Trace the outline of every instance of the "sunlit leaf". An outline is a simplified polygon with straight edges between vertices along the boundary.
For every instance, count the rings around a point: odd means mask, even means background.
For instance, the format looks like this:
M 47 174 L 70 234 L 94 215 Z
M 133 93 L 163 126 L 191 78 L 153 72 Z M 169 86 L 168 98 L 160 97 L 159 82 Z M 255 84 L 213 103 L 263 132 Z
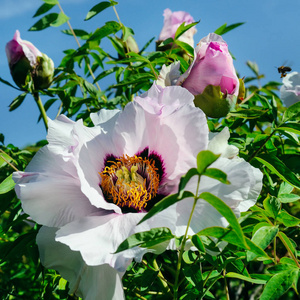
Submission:
M 294 173 L 280 160 L 274 155 L 268 154 L 260 154 L 259 156 L 255 157 L 256 159 L 268 168 L 282 179 L 292 185 L 298 188 L 300 188 L 300 181 Z
M 279 230 L 277 226 L 263 226 L 257 230 L 254 234 L 251 240 L 254 243 L 262 249 L 265 249 L 273 240 L 276 236 Z M 254 258 L 258 256 L 254 253 L 250 251 L 248 251 L 247 254 L 247 261 L 250 261 L 254 259 Z
M 200 152 L 199 152 L 197 156 L 197 169 L 199 173 L 199 174 L 203 174 L 208 167 L 220 157 L 220 155 L 217 155 L 212 152 L 208 150 L 204 150 Z
M 268 281 L 264 280 L 250 278 L 240 274 L 232 272 L 230 272 L 225 275 L 225 276 L 229 278 L 235 278 L 240 279 L 244 281 L 250 282 L 256 284 L 264 284 Z
M 15 184 L 15 183 L 12 178 L 12 174 L 9 176 L 0 183 L 0 194 L 4 194 L 8 192 L 14 188 Z
M 295 280 L 296 276 L 298 276 L 298 270 L 292 270 L 288 271 L 275 274 L 268 282 L 265 287 L 259 299 L 262 300 L 274 300 L 279 299 L 279 297 L 285 293 L 292 285 Z
M 104 1 L 99 3 L 90 9 L 85 19 L 84 20 L 86 21 L 92 18 L 107 8 L 118 4 L 117 2 L 113 1 L 107 2 L 109 1 Z

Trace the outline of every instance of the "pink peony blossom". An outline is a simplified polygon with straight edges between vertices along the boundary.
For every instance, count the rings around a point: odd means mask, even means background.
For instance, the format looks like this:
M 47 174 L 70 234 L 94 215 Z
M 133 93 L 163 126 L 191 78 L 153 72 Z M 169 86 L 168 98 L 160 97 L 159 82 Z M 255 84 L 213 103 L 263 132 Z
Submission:
M 190 91 L 194 95 L 201 94 L 208 85 L 220 86 L 222 94 L 236 95 L 237 97 L 239 89 L 239 81 L 234 67 L 232 58 L 228 50 L 226 42 L 218 34 L 211 33 L 200 41 L 195 49 L 195 54 L 194 61 L 186 72 L 178 79 L 177 85 L 181 85 Z
M 168 38 L 174 38 L 175 36 L 176 31 L 181 24 L 185 22 L 185 25 L 188 25 L 194 22 L 195 22 L 192 16 L 186 12 L 182 11 L 179 11 L 173 12 L 168 8 L 164 10 L 164 24 L 158 39 L 160 41 L 166 40 Z M 194 39 L 193 37 L 196 32 L 196 31 L 195 27 L 193 27 L 186 32 L 178 39 L 194 47 Z

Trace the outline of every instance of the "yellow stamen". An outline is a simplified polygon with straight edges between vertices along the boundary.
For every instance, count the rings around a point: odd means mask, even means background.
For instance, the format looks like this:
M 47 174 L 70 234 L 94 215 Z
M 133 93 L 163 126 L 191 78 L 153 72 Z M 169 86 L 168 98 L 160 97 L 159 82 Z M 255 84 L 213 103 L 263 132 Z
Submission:
M 139 210 L 146 207 L 148 201 L 155 197 L 159 186 L 159 175 L 158 175 L 154 160 L 150 160 L 146 158 L 136 157 L 138 156 L 130 157 L 128 155 L 118 158 L 116 162 L 112 162 L 111 167 L 107 167 L 100 173 L 101 179 L 102 177 L 101 187 L 106 197 L 120 207 L 124 207 L 125 206 Z

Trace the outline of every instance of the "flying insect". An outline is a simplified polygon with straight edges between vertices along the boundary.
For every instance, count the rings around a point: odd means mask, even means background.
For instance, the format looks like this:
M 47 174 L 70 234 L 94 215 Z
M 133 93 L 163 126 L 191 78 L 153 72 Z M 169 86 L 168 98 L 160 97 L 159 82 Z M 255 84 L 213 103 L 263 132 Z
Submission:
M 290 67 L 286 66 L 281 66 L 276 69 L 278 69 L 278 73 L 282 74 L 281 75 L 281 78 L 285 77 L 287 74 L 288 71 L 289 73 L 292 69 Z

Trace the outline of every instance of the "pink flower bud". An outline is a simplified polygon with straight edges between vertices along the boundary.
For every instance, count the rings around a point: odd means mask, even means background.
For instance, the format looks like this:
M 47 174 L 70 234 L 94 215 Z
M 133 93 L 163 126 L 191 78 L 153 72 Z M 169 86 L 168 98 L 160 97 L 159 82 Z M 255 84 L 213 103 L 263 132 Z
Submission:
M 11 70 L 13 67 L 21 58 L 26 57 L 30 63 L 32 67 L 36 64 L 36 60 L 38 56 L 42 56 L 41 52 L 31 43 L 28 41 L 22 40 L 20 37 L 20 33 L 17 29 L 16 31 L 13 38 L 13 39 L 6 44 L 6 49 L 5 47 L 7 57 L 9 64 Z
M 179 11 L 173 12 L 168 8 L 164 10 L 164 24 L 158 40 L 163 41 L 167 39 L 168 38 L 174 38 L 175 36 L 176 31 L 181 24 L 185 22 L 185 25 L 191 24 L 191 23 L 195 22 L 192 16 L 186 12 L 182 11 Z M 193 37 L 196 32 L 196 28 L 192 27 L 179 37 L 179 41 L 180 40 L 194 47 L 194 41 Z
M 48 88 L 51 83 L 53 77 L 54 67 L 53 61 L 46 55 L 42 53 L 31 43 L 20 38 L 20 32 L 16 29 L 13 39 L 7 43 L 5 48 L 7 57 L 9 64 L 11 74 L 16 84 L 22 89 L 27 89 L 23 86 L 26 84 L 26 80 L 33 80 L 35 89 L 43 89 Z
M 239 91 L 239 81 L 234 67 L 232 58 L 228 50 L 226 42 L 217 34 L 212 33 L 201 40 L 195 49 L 195 54 L 194 61 L 186 72 L 178 79 L 177 85 L 181 85 L 190 91 L 192 94 L 197 95 L 201 94 L 208 85 L 219 86 L 222 93 L 237 96 Z

